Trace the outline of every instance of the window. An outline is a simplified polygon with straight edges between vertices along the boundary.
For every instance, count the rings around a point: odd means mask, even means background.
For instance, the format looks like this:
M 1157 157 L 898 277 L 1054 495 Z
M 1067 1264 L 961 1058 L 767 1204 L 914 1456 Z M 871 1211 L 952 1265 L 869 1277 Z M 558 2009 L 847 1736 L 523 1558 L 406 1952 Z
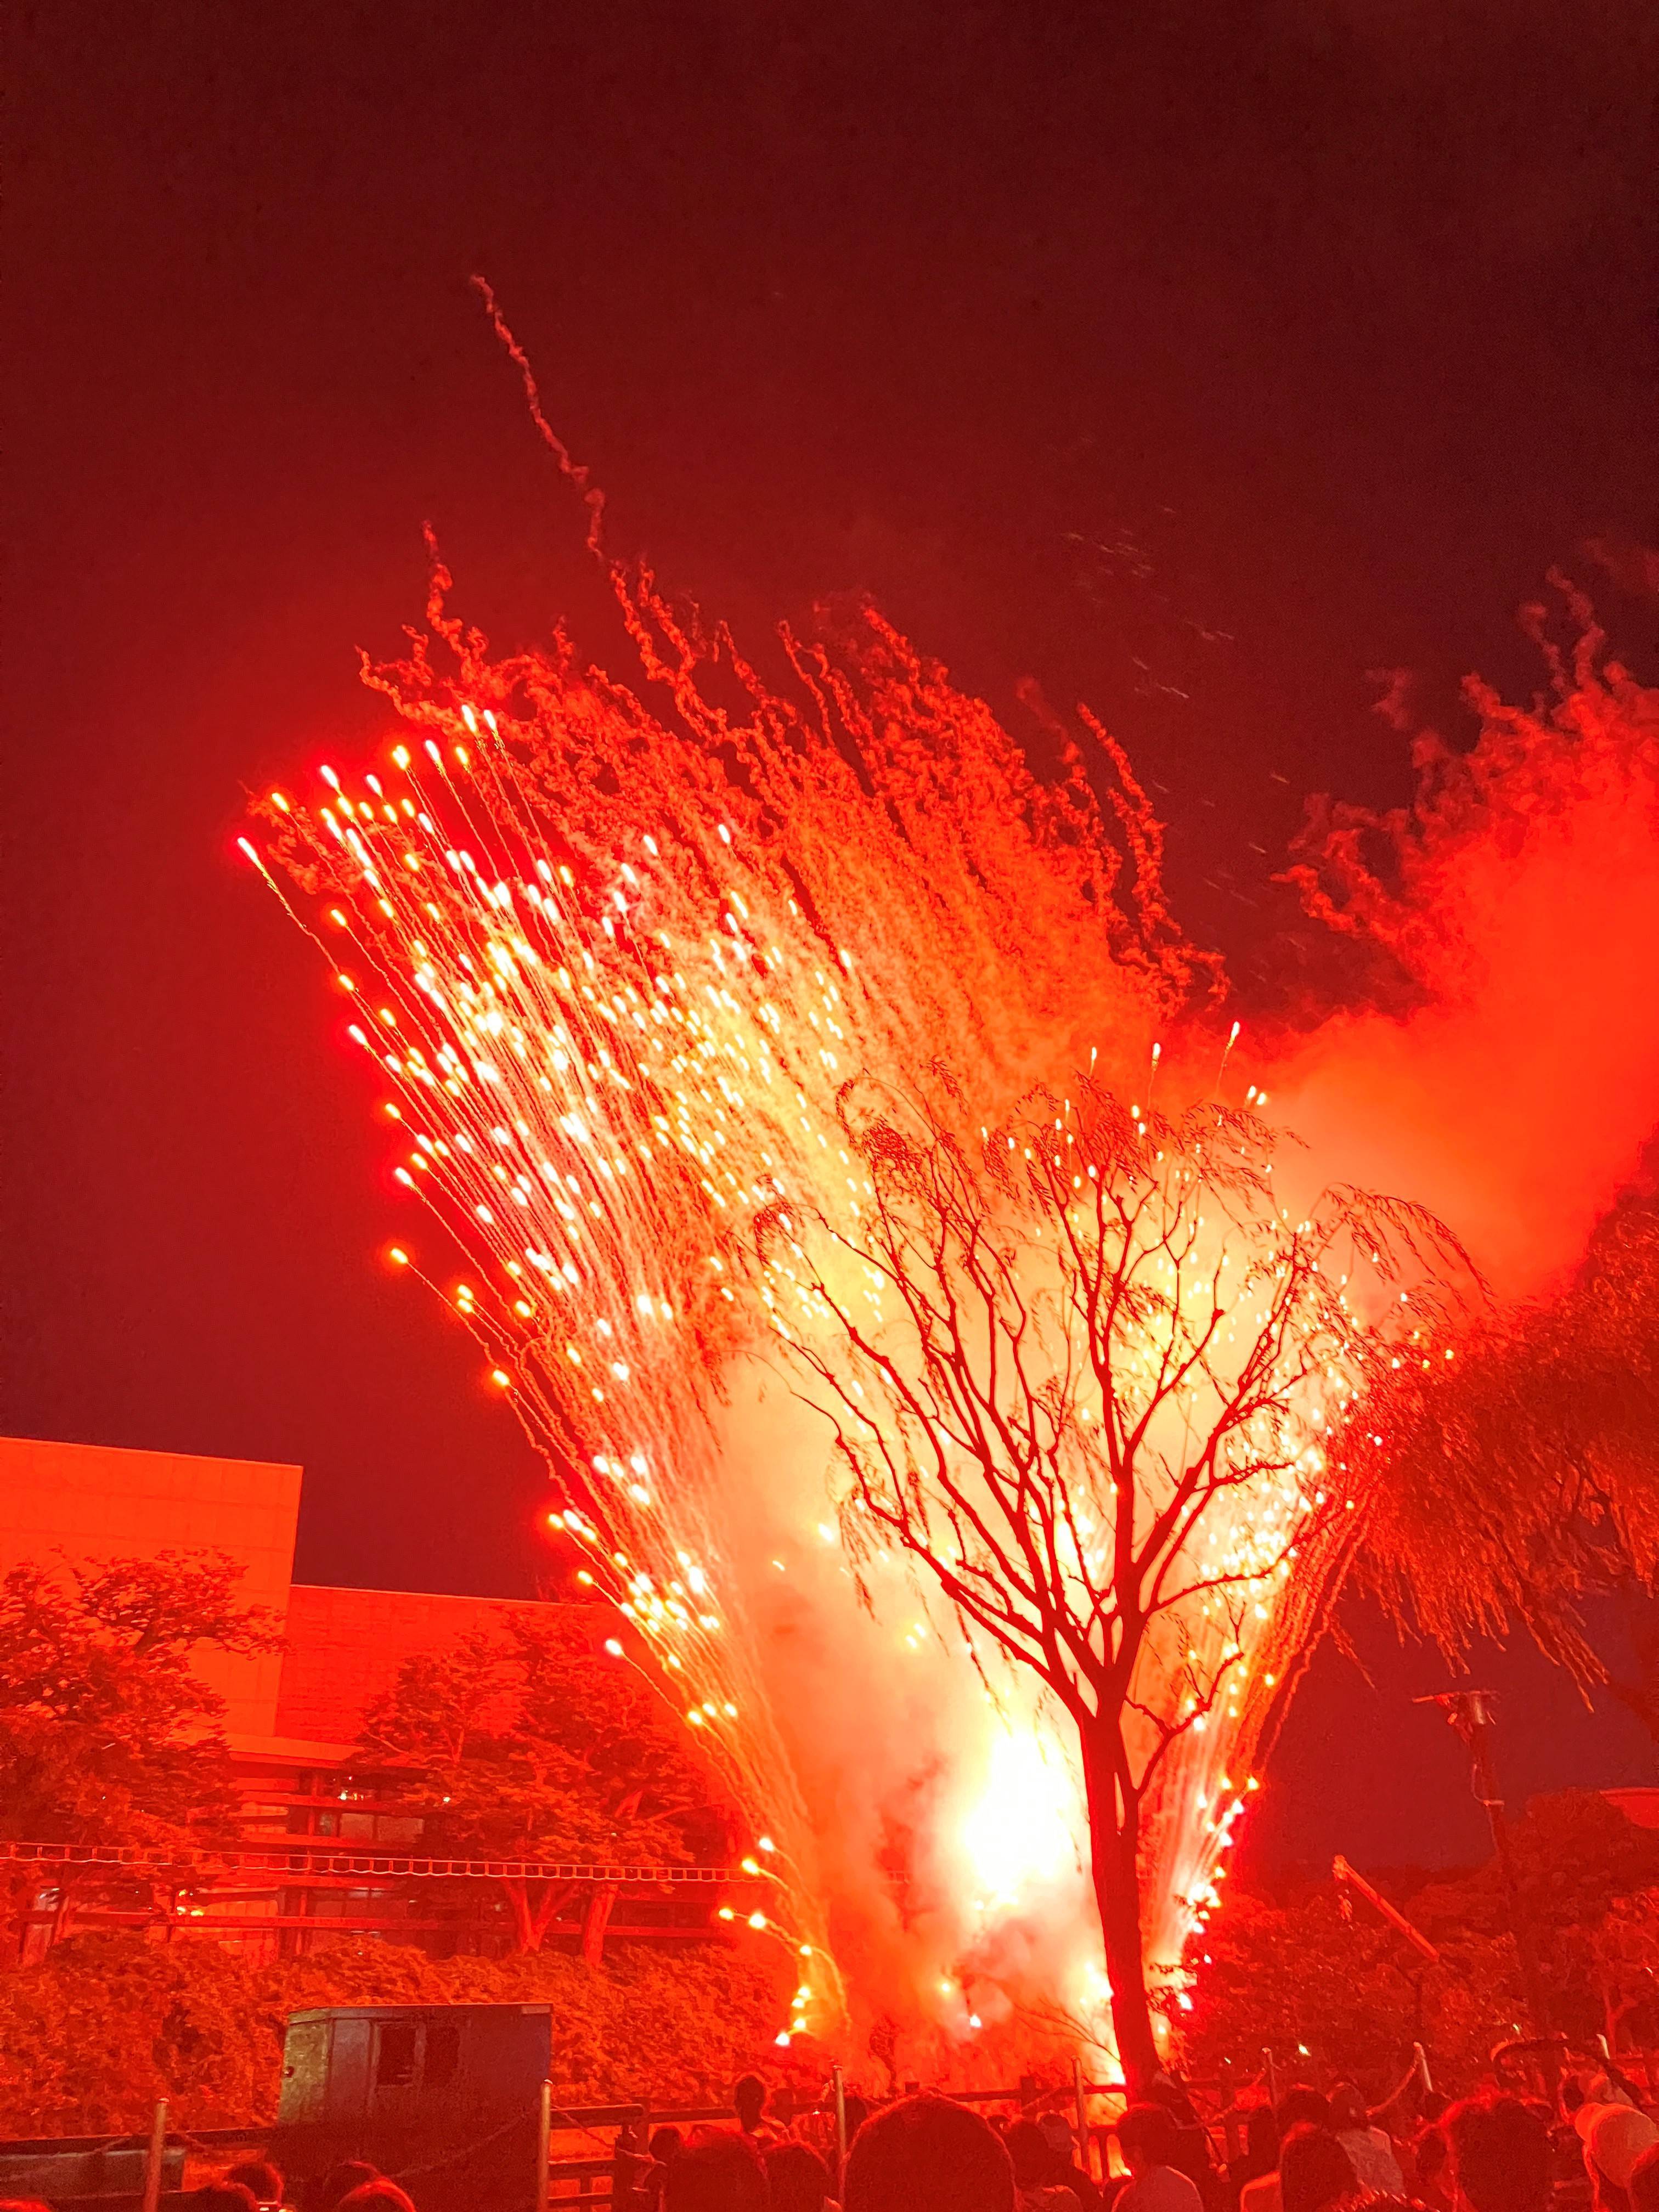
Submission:
M 427 2025 L 425 2057 L 422 2073 L 423 2088 L 441 2087 L 452 2081 L 458 2070 L 460 2051 L 460 2027 L 459 2021 L 441 2019 L 429 2021 Z
M 375 2077 L 377 2087 L 413 2087 L 416 2076 L 418 2026 L 416 2022 L 388 2022 L 380 2024 Z

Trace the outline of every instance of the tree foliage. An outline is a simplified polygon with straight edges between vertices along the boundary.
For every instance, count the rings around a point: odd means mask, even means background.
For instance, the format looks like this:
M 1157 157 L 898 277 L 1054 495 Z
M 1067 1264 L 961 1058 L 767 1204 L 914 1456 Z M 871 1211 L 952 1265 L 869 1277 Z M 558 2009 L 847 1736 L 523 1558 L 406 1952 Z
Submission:
M 155 2098 L 167 2096 L 176 2124 L 189 2128 L 268 2123 L 276 2116 L 284 2026 L 289 2012 L 330 2004 L 550 2002 L 556 2093 L 570 2104 L 651 2098 L 659 2103 L 724 2101 L 733 2079 L 766 2057 L 786 2002 L 782 1968 L 764 1956 L 710 1943 L 662 1953 L 641 1945 L 616 1945 L 602 1968 L 555 1951 L 495 1961 L 468 1957 L 434 1962 L 419 1952 L 369 1940 L 341 1943 L 306 1960 L 257 1964 L 202 1936 L 164 1943 L 124 1934 L 72 1936 L 37 1966 L 0 1973 L 0 2131 L 12 2136 L 112 2132 L 147 2124 Z
M 1156 2063 L 1147 2003 L 1146 1860 L 1156 1826 L 1183 1816 L 1170 1777 L 1188 1740 L 1217 1721 L 1236 1734 L 1243 1760 L 1268 1710 L 1247 1661 L 1273 1632 L 1293 1652 L 1320 1616 L 1358 1527 L 1345 1477 L 1326 1479 L 1325 1413 L 1422 1340 L 1433 1316 L 1430 1298 L 1374 1325 L 1346 1286 L 1410 1272 L 1425 1286 L 1455 1254 L 1439 1226 L 1419 1209 L 1349 1190 L 1333 1191 L 1294 1222 L 1276 1194 L 1273 1133 L 1256 1115 L 1211 1104 L 1171 1117 L 1129 1106 L 1088 1080 L 1073 1100 L 1036 1101 L 1006 1125 L 963 1141 L 959 1100 L 848 1098 L 844 1123 L 866 1165 L 873 1202 L 856 1228 L 796 1221 L 775 1207 L 760 1231 L 785 1342 L 834 1431 L 844 1537 L 854 1561 L 885 1546 L 906 1553 L 944 1594 L 977 1656 L 997 1653 L 1032 1671 L 1077 1731 L 1120 2055 L 1143 2078 Z M 803 1302 L 809 1321 L 798 1339 L 787 1318 Z
M 1561 1291 L 1484 1315 L 1449 1365 L 1386 1377 L 1352 1443 L 1355 1458 L 1380 1462 L 1367 1561 L 1372 1582 L 1401 1620 L 1425 1626 L 1454 1658 L 1476 1637 L 1523 1627 L 1585 1683 L 1605 1678 L 1606 1664 L 1586 1636 L 1581 1601 L 1609 1587 L 1631 1598 L 1637 1668 L 1610 1686 L 1659 1737 L 1659 1611 L 1642 1601 L 1659 1576 L 1659 1207 L 1627 1195 L 1600 1224 L 1577 1277 Z M 1522 611 L 1546 667 L 1547 684 L 1526 708 L 1510 705 L 1474 678 L 1464 689 L 1480 726 L 1473 748 L 1455 748 L 1427 728 L 1413 736 L 1419 787 L 1410 805 L 1388 811 L 1315 802 L 1287 875 L 1329 946 L 1345 946 L 1359 963 L 1341 997 L 1406 1008 L 1456 996 L 1506 884 L 1525 891 L 1528 854 L 1558 869 L 1551 931 L 1580 952 L 1577 1015 L 1602 1006 L 1606 1030 L 1643 985 L 1621 953 L 1645 908 L 1641 863 L 1628 905 L 1619 903 L 1632 866 L 1604 846 L 1625 824 L 1638 851 L 1650 832 L 1659 775 L 1659 692 L 1612 658 L 1589 603 L 1559 574 L 1551 576 L 1568 634 L 1565 649 L 1550 634 L 1547 606 Z M 1564 1096 L 1574 1098 L 1573 1143 L 1583 1072 L 1567 1061 L 1559 1072 Z M 1592 916 L 1571 908 L 1571 885 L 1610 895 Z M 1406 727 L 1399 697 L 1387 703 L 1390 720 Z M 1582 1102 L 1593 1129 L 1601 1101 Z
M 1584 1684 L 1607 1679 L 1607 1663 L 1587 1638 L 1582 1608 L 1586 1595 L 1619 1589 L 1632 1598 L 1638 1672 L 1612 1686 L 1655 1735 L 1659 1736 L 1659 1633 L 1644 1596 L 1659 1582 L 1659 1209 L 1632 1202 L 1605 1218 L 1576 1278 L 1559 1296 L 1487 1314 L 1462 1337 L 1456 1360 L 1383 1376 L 1351 1446 L 1373 1468 L 1376 1494 L 1364 1572 L 1398 1620 L 1422 1626 L 1456 1660 L 1477 1635 L 1503 1636 L 1518 1625 Z
M 1493 2045 L 1513 2034 L 1526 2008 L 1498 1869 L 1493 1862 L 1472 1869 L 1379 1880 L 1393 1901 L 1442 1954 L 1433 1966 L 1364 1904 L 1323 1881 L 1276 1899 L 1240 1887 L 1188 1956 L 1194 1976 L 1189 2012 L 1172 2005 L 1170 2015 L 1196 2071 L 1212 2070 L 1224 2057 L 1253 2069 L 1265 2045 L 1289 2062 L 1304 2044 L 1322 2077 L 1351 2074 L 1380 2094 L 1385 2077 L 1404 2072 L 1414 2040 L 1425 2043 L 1439 2086 L 1456 2092 L 1471 2087 L 1486 2069 Z M 1552 2020 L 1580 2044 L 1652 1999 L 1659 1949 L 1659 1833 L 1635 1826 L 1596 1792 L 1567 1791 L 1535 1798 L 1510 1833 L 1522 1904 L 1534 1933 Z
M 1492 2045 L 1510 2032 L 1522 2002 L 1513 1947 L 1506 1939 L 1466 1930 L 1443 1943 L 1441 1965 L 1431 1966 L 1392 1930 L 1357 1906 L 1347 1915 L 1331 1885 L 1324 1885 L 1292 1900 L 1278 1904 L 1237 1891 L 1205 1936 L 1188 2013 L 1170 2009 L 1191 2071 L 1212 2079 L 1226 2060 L 1246 2079 L 1256 2073 L 1268 2048 L 1285 2075 L 1294 2077 L 1300 2059 L 1322 2079 L 1353 2077 L 1378 2096 L 1403 2073 L 1419 2039 L 1431 2054 L 1436 2080 L 1447 2088 L 1470 2087 L 1486 2068 Z
M 728 1838 L 715 1780 L 694 1755 L 683 1728 L 641 1670 L 618 1653 L 592 1651 L 586 1623 L 554 1609 L 510 1615 L 502 1631 L 475 1630 L 441 1650 L 415 1655 L 404 1662 L 394 1685 L 364 1715 L 362 1754 L 385 1769 L 400 1804 L 422 1814 L 424 1848 L 434 1856 L 552 1859 L 586 1864 L 645 1865 L 719 1860 Z M 579 1886 L 502 1877 L 520 1950 L 538 1951 L 558 1912 L 577 1898 Z M 584 1902 L 584 1949 L 596 1956 L 617 1893 L 614 1883 L 587 1884 Z
M 204 1648 L 231 1654 L 272 1650 L 280 1641 L 266 1613 L 240 1603 L 235 1591 L 242 1570 L 224 1553 L 164 1553 L 151 1559 L 122 1559 L 52 1572 L 35 1562 L 15 1565 L 0 1581 L 0 1835 L 48 1843 L 92 1841 L 140 1846 L 158 1855 L 228 1837 L 238 1802 L 222 1725 L 224 1702 L 192 1669 Z M 14 1918 L 27 1907 L 39 1881 L 33 1874 L 13 1878 L 8 1897 Z M 97 1887 L 100 1878 L 90 1871 L 59 1884 L 61 1923 L 70 1897 Z

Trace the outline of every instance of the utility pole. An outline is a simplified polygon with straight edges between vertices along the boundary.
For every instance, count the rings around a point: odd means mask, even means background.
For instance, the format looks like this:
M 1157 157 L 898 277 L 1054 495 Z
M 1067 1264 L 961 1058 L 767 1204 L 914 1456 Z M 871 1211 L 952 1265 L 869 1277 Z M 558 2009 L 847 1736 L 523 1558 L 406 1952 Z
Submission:
M 1492 1749 L 1495 1698 L 1491 1692 L 1468 1687 L 1413 1700 L 1439 1706 L 1470 1751 L 1472 1792 L 1487 1814 L 1504 1893 L 1510 1926 L 1517 1950 L 1524 1996 L 1534 2039 L 1541 2044 L 1552 2036 L 1553 2029 L 1531 1925 L 1520 1893 L 1502 1799 L 1497 1786 Z

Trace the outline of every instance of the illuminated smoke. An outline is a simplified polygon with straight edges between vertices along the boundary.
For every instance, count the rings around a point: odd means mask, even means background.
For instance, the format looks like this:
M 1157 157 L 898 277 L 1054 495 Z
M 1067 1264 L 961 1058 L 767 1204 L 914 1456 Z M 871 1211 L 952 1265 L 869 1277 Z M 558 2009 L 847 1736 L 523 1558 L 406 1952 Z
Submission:
M 835 1115 L 847 1079 L 947 1053 L 994 1113 L 1094 1039 L 1133 1056 L 1190 981 L 1190 962 L 1158 900 L 1155 829 L 1116 750 L 1098 738 L 1130 860 L 1129 919 L 1115 902 L 1120 861 L 1073 748 L 1059 785 L 1040 787 L 996 720 L 868 611 L 836 648 L 784 640 L 796 697 L 769 690 L 720 631 L 698 637 L 641 577 L 614 579 L 646 672 L 672 700 L 664 714 L 562 651 L 499 663 L 444 612 L 440 571 L 428 617 L 454 665 L 441 675 L 428 647 L 374 678 L 395 700 L 406 734 L 377 772 L 347 781 L 329 767 L 316 804 L 270 798 L 271 851 L 298 890 L 292 908 L 324 945 L 356 1015 L 350 1034 L 381 1066 L 399 1149 L 394 1173 L 440 1214 L 464 1261 L 459 1277 L 400 1244 L 392 1257 L 430 1274 L 486 1346 L 489 1374 L 548 1454 L 585 1576 L 622 1605 L 754 1823 L 787 1941 L 826 1948 L 817 1846 L 772 1694 L 787 1671 L 758 1625 L 792 1547 L 823 1521 L 823 1446 L 780 1464 L 775 1430 L 738 1451 L 736 1417 L 754 1401 L 770 1291 L 745 1271 L 756 1211 L 789 1198 L 856 1222 L 868 1191 Z M 856 1665 L 856 1611 L 844 1586 L 823 1601 L 836 1664 Z
M 1529 611 L 1550 674 L 1550 691 L 1526 711 L 1509 707 L 1479 684 L 1467 687 L 1481 724 L 1475 748 L 1460 756 L 1428 733 L 1416 740 L 1421 785 L 1413 805 L 1382 817 L 1340 806 L 1315 817 L 1297 873 L 1310 909 L 1386 961 L 1407 1012 L 1340 1008 L 1283 1053 L 1273 1082 L 1276 1109 L 1308 1145 L 1317 1175 L 1409 1191 L 1458 1230 L 1502 1294 L 1528 1294 L 1578 1259 L 1594 1221 L 1631 1175 L 1659 1115 L 1659 994 L 1651 988 L 1652 945 L 1659 940 L 1659 696 L 1608 660 L 1587 605 L 1564 594 L 1577 641 L 1564 657 L 1543 638 L 1543 609 Z
M 434 1210 L 460 1262 L 394 1247 L 453 1304 L 550 1465 L 561 1527 L 595 1587 L 620 1603 L 752 1826 L 752 1862 L 776 1882 L 763 1927 L 800 1962 L 793 2027 L 830 2025 L 841 2007 L 833 1953 L 856 1961 L 868 2008 L 918 2009 L 957 2037 L 1035 1991 L 1086 2011 L 1101 1996 L 1076 1783 L 1066 1754 L 1018 1690 L 1000 1718 L 896 1564 L 860 1612 L 825 1497 L 823 1439 L 759 1355 L 776 1317 L 749 1261 L 755 1215 L 782 1200 L 857 1224 L 869 1195 L 836 1114 L 843 1084 L 950 1062 L 988 1121 L 1089 1060 L 1123 1084 L 1213 979 L 1170 925 L 1158 884 L 1158 833 L 1121 757 L 1097 727 L 1061 747 L 1060 781 L 1042 787 L 994 718 L 869 611 L 826 641 L 785 637 L 780 683 L 614 566 L 611 572 L 653 701 L 556 650 L 501 660 L 447 615 L 437 571 L 426 644 L 373 678 L 394 702 L 403 739 L 374 775 L 336 775 L 314 802 L 271 796 L 263 870 L 325 948 L 386 1086 L 400 1179 Z M 1412 857 L 1395 904 L 1336 853 L 1335 906 L 1395 947 L 1423 1001 L 1404 1024 L 1362 1012 L 1334 1018 L 1275 1072 L 1275 1108 L 1314 1139 L 1317 1170 L 1403 1190 L 1435 1206 L 1503 1271 L 1568 1259 L 1653 1117 L 1659 1016 L 1612 1020 L 1621 983 L 1593 941 L 1659 921 L 1650 826 L 1652 724 L 1632 750 L 1626 699 L 1616 717 L 1492 746 L 1458 798 L 1400 828 Z M 1238 1782 L 1218 1727 L 1152 1874 L 1151 1920 L 1170 1935 L 1175 1888 L 1205 1878 Z M 1482 1115 L 1493 1065 L 1514 1071 L 1514 1100 Z M 1547 1042 L 1564 988 L 1571 1043 L 1564 1064 Z M 1586 1114 L 1596 1146 L 1564 1165 Z M 1110 792 L 1109 832 L 1087 771 Z

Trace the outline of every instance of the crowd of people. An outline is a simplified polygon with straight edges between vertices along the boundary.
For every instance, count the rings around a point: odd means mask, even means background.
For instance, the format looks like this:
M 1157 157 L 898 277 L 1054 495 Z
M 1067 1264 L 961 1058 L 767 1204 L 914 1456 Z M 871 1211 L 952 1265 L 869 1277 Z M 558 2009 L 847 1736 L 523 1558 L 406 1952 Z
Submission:
M 1243 2138 L 1239 2154 L 1223 2166 L 1180 2086 L 1164 2077 L 1151 2100 L 1131 2105 L 1109 2130 L 1122 2170 L 1098 2181 L 1088 2171 L 1086 2149 L 1061 2112 L 997 2121 L 942 2094 L 910 2095 L 873 2112 L 848 2109 L 848 2148 L 839 2183 L 823 2153 L 766 2112 L 763 2085 L 750 2076 L 737 2090 L 738 2125 L 659 2130 L 617 2185 L 621 2212 L 1659 2212 L 1659 2125 L 1641 2109 L 1629 2084 L 1605 2075 L 1565 2087 L 1565 2125 L 1546 2103 L 1494 2089 L 1450 2106 L 1431 2097 L 1418 2104 L 1411 2121 L 1384 2125 L 1352 2082 L 1323 2092 L 1302 2085 L 1233 2116 Z
M 1624 2077 L 1605 2072 L 1565 2084 L 1559 2106 L 1494 2090 L 1449 2106 L 1431 2098 L 1418 2101 L 1411 2123 L 1383 2126 L 1352 2082 L 1325 2093 L 1303 2085 L 1230 2115 L 1240 2151 L 1223 2166 L 1183 2090 L 1166 2075 L 1101 2135 L 1115 2143 L 1121 2171 L 1097 2181 L 1088 2170 L 1087 2148 L 1060 2111 L 994 2120 L 942 2094 L 911 2094 L 872 2111 L 854 2096 L 846 2099 L 847 2153 L 838 2177 L 823 2149 L 799 2132 L 787 2098 L 770 2103 L 758 2077 L 746 2076 L 734 2092 L 736 2124 L 657 2128 L 646 2148 L 618 2154 L 612 2199 L 617 2212 L 1659 2212 L 1659 2129 Z M 366 2162 L 349 2160 L 298 2197 L 301 2212 L 417 2212 L 410 2195 Z M 267 2159 L 252 2159 L 189 2194 L 191 2212 L 292 2212 L 283 2175 Z M 0 2212 L 49 2212 L 44 2204 L 0 2201 Z
M 305 2212 L 417 2212 L 412 2197 L 368 2161 L 349 2159 L 337 2165 L 317 2186 L 301 2195 Z M 187 2200 L 192 2212 L 293 2212 L 283 2173 L 270 2160 L 259 2157 L 234 2163 L 222 2177 L 189 2191 Z M 51 2212 L 51 2208 L 37 2200 L 0 2200 L 0 2212 Z

